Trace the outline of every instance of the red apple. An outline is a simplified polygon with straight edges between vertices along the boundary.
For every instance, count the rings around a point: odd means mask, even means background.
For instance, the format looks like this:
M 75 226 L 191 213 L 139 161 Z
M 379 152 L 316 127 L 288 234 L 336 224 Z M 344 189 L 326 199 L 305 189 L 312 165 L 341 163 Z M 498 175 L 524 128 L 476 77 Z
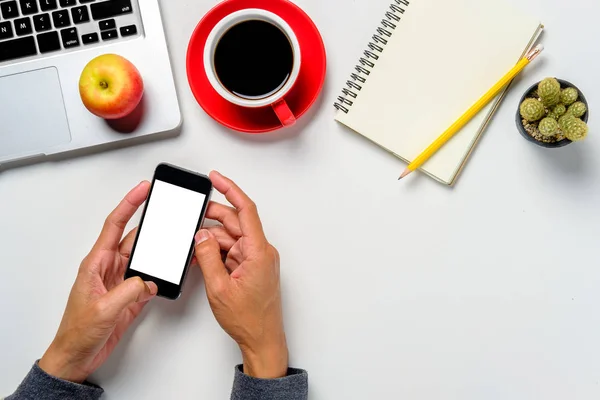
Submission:
M 142 78 L 137 68 L 129 61 L 121 56 L 113 54 L 105 54 L 95 58 L 86 65 L 80 77 L 79 86 L 80 95 L 85 106 L 90 112 L 99 117 L 106 119 L 118 119 L 129 115 L 139 104 L 143 95 L 144 87 Z

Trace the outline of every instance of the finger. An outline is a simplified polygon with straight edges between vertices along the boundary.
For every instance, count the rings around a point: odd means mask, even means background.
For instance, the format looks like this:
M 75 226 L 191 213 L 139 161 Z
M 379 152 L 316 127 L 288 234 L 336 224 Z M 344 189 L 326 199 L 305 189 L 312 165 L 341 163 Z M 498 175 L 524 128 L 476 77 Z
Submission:
M 232 234 L 237 237 L 242 237 L 242 232 L 238 215 L 236 209 L 224 205 L 219 203 L 214 202 L 210 202 L 209 206 L 206 213 L 206 218 L 220 222 L 228 231 Z
M 261 221 L 259 217 L 255 203 L 231 180 L 215 171 L 210 172 L 210 178 L 215 188 L 220 192 L 225 195 L 226 198 L 237 210 L 243 237 L 248 238 L 247 243 L 252 246 L 261 243 L 265 243 L 266 239 L 263 230 Z
M 147 198 L 150 186 L 150 182 L 144 181 L 130 191 L 114 210 L 107 218 L 101 233 L 96 243 L 95 248 L 112 250 L 117 248 L 122 238 L 124 229 L 131 218 Z
M 98 311 L 102 320 L 107 321 L 118 321 L 123 311 L 130 306 L 139 303 L 144 303 L 156 296 L 158 289 L 157 285 L 152 282 L 145 282 L 139 277 L 134 277 L 126 280 L 112 289 L 99 300 Z
M 210 231 L 203 229 L 196 234 L 195 241 L 196 241 L 195 252 L 195 256 L 203 273 L 206 285 L 208 289 L 223 288 L 228 282 L 229 276 L 221 258 L 220 246 L 215 237 Z
M 119 252 L 121 256 L 129 260 L 131 253 L 138 229 L 138 227 L 137 227 L 133 229 L 132 229 L 121 242 L 119 246 Z
M 208 230 L 214 235 L 220 246 L 221 251 L 229 252 L 233 246 L 234 246 L 238 239 L 231 236 L 229 232 L 224 228 L 220 226 L 214 226 L 206 228 Z
M 235 260 L 232 258 L 228 257 L 225 261 L 225 265 L 230 274 L 232 273 L 239 267 L 240 263 L 239 263 Z

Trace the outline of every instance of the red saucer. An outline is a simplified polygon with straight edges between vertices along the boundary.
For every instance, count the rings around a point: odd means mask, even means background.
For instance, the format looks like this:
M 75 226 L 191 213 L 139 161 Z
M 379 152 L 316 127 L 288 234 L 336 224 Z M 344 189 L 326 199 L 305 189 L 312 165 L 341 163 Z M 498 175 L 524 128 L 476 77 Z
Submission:
M 205 73 L 203 56 L 205 44 L 209 34 L 219 21 L 231 13 L 248 8 L 257 8 L 267 10 L 283 18 L 297 35 L 301 49 L 302 65 L 298 79 L 290 93 L 284 98 L 296 117 L 300 118 L 316 100 L 322 89 L 326 73 L 326 55 L 323 40 L 315 24 L 306 13 L 297 6 L 287 0 L 226 0 L 215 7 L 201 20 L 191 37 L 187 54 L 187 72 L 189 84 L 198 103 L 212 118 L 231 129 L 253 134 L 269 132 L 283 127 L 271 107 L 252 109 L 240 107 L 225 100 L 214 90 Z

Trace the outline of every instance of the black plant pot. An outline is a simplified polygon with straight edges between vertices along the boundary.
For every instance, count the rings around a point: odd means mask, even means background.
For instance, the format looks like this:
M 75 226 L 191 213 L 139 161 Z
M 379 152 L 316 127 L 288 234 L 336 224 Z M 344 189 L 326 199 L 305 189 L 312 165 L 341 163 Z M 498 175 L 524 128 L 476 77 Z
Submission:
M 572 141 L 565 139 L 557 142 L 551 143 L 542 142 L 537 140 L 529 134 L 525 129 L 522 122 L 523 119 L 520 114 L 520 106 L 524 100 L 532 96 L 532 95 L 537 89 L 540 81 L 529 88 L 522 97 L 517 108 L 516 117 L 516 124 L 519 131 L 525 139 L 542 147 L 549 148 L 558 148 L 566 146 L 572 143 Z M 567 81 L 557 79 L 561 85 L 561 89 L 569 88 L 571 87 L 577 89 L 579 93 L 579 101 L 583 102 L 586 106 L 588 110 L 581 118 L 584 122 L 588 122 L 589 113 L 589 108 L 587 100 L 579 88 Z

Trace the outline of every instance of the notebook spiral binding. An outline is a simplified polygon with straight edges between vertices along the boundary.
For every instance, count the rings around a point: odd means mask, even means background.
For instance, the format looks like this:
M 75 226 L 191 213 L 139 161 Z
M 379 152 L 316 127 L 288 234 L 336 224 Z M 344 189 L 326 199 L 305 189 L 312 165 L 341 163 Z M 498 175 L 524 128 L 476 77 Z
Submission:
M 345 113 L 348 113 L 355 100 L 379 58 L 378 54 L 382 53 L 389 40 L 401 19 L 401 15 L 404 13 L 410 2 L 407 0 L 395 0 L 390 4 L 388 12 L 387 10 L 385 16 L 381 23 L 364 53 L 355 67 L 356 72 L 351 74 L 350 79 L 346 83 L 346 87 L 342 91 L 342 95 L 337 98 L 338 102 L 334 103 L 335 108 Z

